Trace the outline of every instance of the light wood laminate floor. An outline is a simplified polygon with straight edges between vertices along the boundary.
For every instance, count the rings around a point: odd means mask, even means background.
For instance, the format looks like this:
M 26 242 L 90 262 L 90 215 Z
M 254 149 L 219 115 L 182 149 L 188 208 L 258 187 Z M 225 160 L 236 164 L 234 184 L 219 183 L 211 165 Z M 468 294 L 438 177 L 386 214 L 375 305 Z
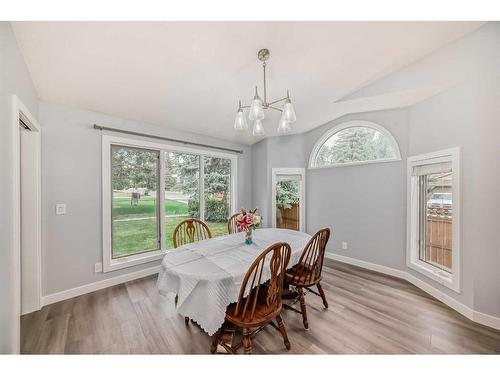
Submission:
M 500 332 L 472 322 L 406 281 L 330 260 L 325 260 L 322 284 L 329 302 L 329 309 L 324 309 L 320 298 L 310 293 L 306 297 L 310 328 L 307 332 L 303 327 L 301 316 L 292 311 L 282 311 L 292 348 L 289 352 L 285 350 L 280 334 L 269 326 L 255 337 L 253 344 L 254 353 L 292 354 L 307 353 L 329 354 L 422 353 L 500 353 Z M 185 326 L 183 317 L 172 314 L 170 305 L 158 293 L 156 287 L 156 277 L 147 277 L 50 305 L 37 312 L 24 316 L 21 321 L 22 333 L 22 353 L 164 353 L 209 353 L 210 337 L 195 324 Z

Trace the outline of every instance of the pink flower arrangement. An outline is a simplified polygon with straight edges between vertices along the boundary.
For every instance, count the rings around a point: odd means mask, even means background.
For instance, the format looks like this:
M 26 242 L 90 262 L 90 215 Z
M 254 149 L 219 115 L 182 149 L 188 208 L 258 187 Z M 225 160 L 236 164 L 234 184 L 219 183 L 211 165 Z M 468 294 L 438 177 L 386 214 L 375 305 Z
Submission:
M 237 217 L 237 226 L 239 231 L 248 231 L 256 228 L 260 226 L 261 221 L 261 217 L 257 212 L 257 208 L 254 209 L 247 212 L 243 207 L 241 213 Z

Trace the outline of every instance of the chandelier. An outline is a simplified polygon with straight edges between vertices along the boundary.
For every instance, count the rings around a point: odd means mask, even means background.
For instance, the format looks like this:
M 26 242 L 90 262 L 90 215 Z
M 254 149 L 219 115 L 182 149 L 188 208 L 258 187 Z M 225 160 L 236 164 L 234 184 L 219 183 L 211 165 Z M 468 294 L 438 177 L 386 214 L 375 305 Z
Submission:
M 292 130 L 290 124 L 296 121 L 296 117 L 294 109 L 291 102 L 288 89 L 286 97 L 269 102 L 267 100 L 266 71 L 266 61 L 270 58 L 270 53 L 268 49 L 261 49 L 258 53 L 258 59 L 262 61 L 263 73 L 263 100 L 259 97 L 257 85 L 255 88 L 255 95 L 250 106 L 242 106 L 240 99 L 238 110 L 234 124 L 234 128 L 237 130 L 243 131 L 248 129 L 248 124 L 245 116 L 243 110 L 249 107 L 248 115 L 248 119 L 253 122 L 253 136 L 263 136 L 265 133 L 262 121 L 265 117 L 264 110 L 272 109 L 281 112 L 281 116 L 278 125 L 277 131 L 281 134 L 287 133 Z M 274 105 L 280 103 L 280 102 L 284 102 L 282 110 Z

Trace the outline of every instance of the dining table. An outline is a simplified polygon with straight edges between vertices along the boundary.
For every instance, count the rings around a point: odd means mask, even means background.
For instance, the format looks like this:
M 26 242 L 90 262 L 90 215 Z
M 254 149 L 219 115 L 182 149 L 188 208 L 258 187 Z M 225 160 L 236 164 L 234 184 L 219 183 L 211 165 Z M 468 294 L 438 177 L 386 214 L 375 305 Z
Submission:
M 311 237 L 308 233 L 293 230 L 274 228 L 261 228 L 253 231 L 253 241 L 250 245 L 245 243 L 245 233 L 241 232 L 190 243 L 168 251 L 162 261 L 157 282 L 159 293 L 165 296 L 168 301 L 174 305 L 176 313 L 189 318 L 196 323 L 206 332 L 210 335 L 214 334 L 224 323 L 227 306 L 237 301 L 243 279 L 249 267 L 259 254 L 271 245 L 278 242 L 287 242 L 291 248 L 291 255 L 288 268 L 298 263 L 303 249 Z M 265 267 L 262 283 L 269 279 L 269 267 Z

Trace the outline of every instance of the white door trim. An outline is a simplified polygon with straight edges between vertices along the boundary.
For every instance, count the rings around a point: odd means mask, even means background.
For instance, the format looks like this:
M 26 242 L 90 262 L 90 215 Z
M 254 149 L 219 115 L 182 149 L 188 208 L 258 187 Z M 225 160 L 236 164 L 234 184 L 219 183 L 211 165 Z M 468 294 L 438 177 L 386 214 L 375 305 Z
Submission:
M 12 353 L 19 353 L 20 349 L 20 327 L 21 305 L 21 205 L 20 179 L 21 177 L 20 162 L 20 133 L 19 122 L 21 118 L 36 135 L 36 146 L 35 154 L 36 162 L 35 179 L 37 195 L 36 202 L 33 208 L 34 215 L 36 215 L 36 227 L 37 243 L 35 264 L 38 275 L 34 278 L 38 281 L 38 286 L 34 292 L 35 298 L 38 300 L 33 302 L 40 310 L 41 306 L 41 288 L 42 284 L 41 279 L 41 127 L 36 119 L 16 95 L 12 95 L 12 151 L 13 173 L 13 210 L 12 214 L 13 222 L 13 243 L 12 250 L 14 286 L 13 294 L 13 315 L 16 320 L 12 326 L 13 332 Z
M 305 168 L 272 168 L 272 182 L 271 186 L 272 190 L 271 215 L 272 221 L 272 227 L 275 228 L 276 226 L 276 183 L 278 175 L 301 175 L 300 190 L 301 194 L 300 201 L 301 203 L 299 207 L 299 222 L 300 220 L 299 229 L 300 231 L 304 232 L 306 228 L 305 221 L 305 209 L 306 203 L 305 199 L 306 195 L 305 191 L 306 187 L 306 181 Z

